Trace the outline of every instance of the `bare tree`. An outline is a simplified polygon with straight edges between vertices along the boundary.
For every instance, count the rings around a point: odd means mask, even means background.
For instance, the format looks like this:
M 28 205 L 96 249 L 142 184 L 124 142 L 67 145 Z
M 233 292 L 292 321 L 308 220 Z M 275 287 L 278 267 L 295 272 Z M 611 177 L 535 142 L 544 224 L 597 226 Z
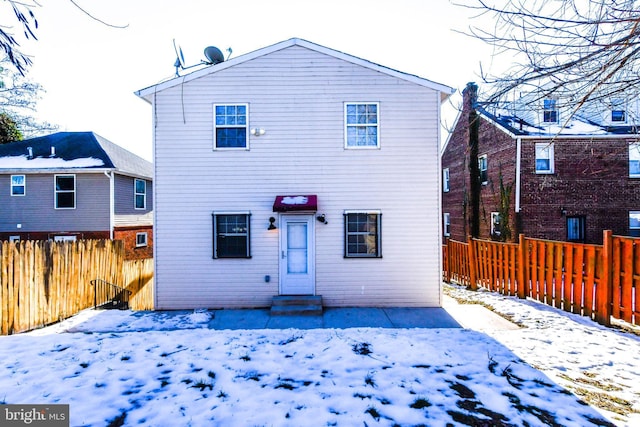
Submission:
M 504 74 L 494 75 L 481 71 L 481 77 L 490 87 L 490 92 L 485 94 L 485 99 L 491 102 L 506 100 L 508 94 L 514 90 L 539 93 L 538 99 L 551 96 L 573 100 L 576 111 L 589 102 L 609 102 L 615 98 L 623 98 L 640 94 L 640 1 L 632 0 L 458 0 L 458 5 L 477 11 L 475 22 L 488 22 L 487 27 L 472 26 L 464 32 L 493 46 L 498 59 L 513 58 L 513 64 Z
M 11 25 L 0 24 L 0 48 L 9 61 L 21 75 L 24 75 L 27 69 L 32 63 L 30 57 L 21 51 L 21 46 L 15 33 L 17 31 L 23 33 L 25 39 L 32 39 L 36 40 L 35 31 L 38 27 L 38 23 L 33 12 L 33 8 L 41 6 L 35 0 L 31 1 L 23 1 L 5 0 L 4 5 L 10 7 L 18 22 L 18 28 L 17 30 Z

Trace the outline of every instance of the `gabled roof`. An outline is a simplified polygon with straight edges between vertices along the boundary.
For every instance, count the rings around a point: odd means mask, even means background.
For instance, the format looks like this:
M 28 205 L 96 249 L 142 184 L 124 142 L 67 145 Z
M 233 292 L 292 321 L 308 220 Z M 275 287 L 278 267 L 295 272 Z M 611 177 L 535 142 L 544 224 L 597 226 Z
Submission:
M 153 167 L 151 163 L 92 132 L 59 132 L 53 134 L 5 144 L 0 144 L 0 171 L 53 171 L 74 169 L 81 170 L 111 170 L 121 174 L 141 177 L 151 179 L 153 175 Z
M 148 87 L 135 92 L 136 95 L 151 103 L 151 96 L 155 93 L 190 81 L 243 63 L 268 54 L 293 46 L 299 46 L 324 54 L 367 68 L 441 92 L 441 101 L 445 100 L 456 91 L 448 86 L 438 83 L 410 74 L 398 71 L 363 59 L 298 38 L 292 38 L 267 47 L 259 49 L 250 53 L 233 58 L 227 61 L 212 65 L 207 66 L 184 76 L 174 78 L 165 82 Z

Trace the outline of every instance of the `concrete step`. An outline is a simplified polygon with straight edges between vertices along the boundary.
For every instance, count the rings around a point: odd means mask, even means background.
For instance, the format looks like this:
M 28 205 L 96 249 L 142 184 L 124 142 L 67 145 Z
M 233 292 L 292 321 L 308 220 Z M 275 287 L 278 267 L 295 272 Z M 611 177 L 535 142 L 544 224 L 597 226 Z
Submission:
M 311 316 L 316 315 L 321 315 L 323 311 L 322 300 L 322 296 L 274 296 L 272 302 L 271 311 L 271 315 L 279 316 L 288 315 L 307 315 Z

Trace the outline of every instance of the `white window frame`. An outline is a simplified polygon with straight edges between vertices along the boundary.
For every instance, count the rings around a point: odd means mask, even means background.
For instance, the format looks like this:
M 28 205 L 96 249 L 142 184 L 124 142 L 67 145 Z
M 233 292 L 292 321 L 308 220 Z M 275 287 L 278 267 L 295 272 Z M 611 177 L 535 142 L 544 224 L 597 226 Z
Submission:
M 135 180 L 134 178 L 134 209 L 139 210 L 146 210 L 146 201 L 147 185 L 146 180 L 136 178 Z M 136 190 L 138 190 L 138 182 L 142 182 L 144 185 L 144 193 L 140 193 Z M 142 196 L 143 203 L 143 207 L 138 207 L 138 202 L 137 204 L 138 196 Z
M 75 235 L 57 235 L 53 236 L 53 241 L 56 242 L 73 242 L 77 241 L 77 236 Z
M 148 244 L 148 233 L 146 232 L 137 232 L 136 235 L 136 247 L 146 247 Z
M 443 234 L 446 238 L 450 236 L 450 213 L 443 213 Z
M 488 183 L 488 154 L 484 154 L 479 156 L 478 157 L 479 177 L 481 181 L 482 184 L 485 185 Z M 484 173 L 484 180 L 483 177 L 483 171 Z
M 247 259 L 251 258 L 251 212 L 247 211 L 215 211 L 212 213 L 213 231 L 213 259 Z M 218 218 L 222 216 L 246 216 L 246 232 L 238 233 L 224 233 L 225 236 L 240 237 L 244 236 L 246 240 L 246 255 L 219 255 L 218 250 L 218 239 L 219 235 L 218 230 Z
M 9 242 L 19 242 L 21 239 L 19 235 L 13 235 L 9 236 Z
M 76 209 L 77 203 L 77 183 L 75 174 L 55 174 L 53 183 L 54 187 L 54 209 L 59 210 Z M 57 190 L 57 181 L 59 177 L 67 177 L 65 178 L 72 177 L 73 179 L 73 190 Z M 73 193 L 73 207 L 58 207 L 58 194 L 66 194 L 69 193 Z
M 381 220 L 382 214 L 380 210 L 344 210 L 344 258 L 382 258 L 382 245 Z M 375 233 L 372 233 L 360 231 L 349 231 L 349 219 L 350 215 L 376 215 L 376 228 Z M 349 236 L 375 236 L 375 248 L 374 252 L 360 253 L 357 252 L 353 253 L 349 251 Z
M 344 102 L 344 149 L 380 149 L 380 107 L 379 102 Z M 352 106 L 358 107 L 359 106 L 375 106 L 376 110 L 375 115 L 375 123 L 348 123 L 348 109 Z M 357 145 L 349 143 L 349 128 L 376 128 L 376 145 Z
M 26 195 L 26 175 L 11 175 L 11 178 L 10 176 L 11 181 L 10 192 L 11 196 L 20 197 L 22 197 Z M 14 183 L 14 178 L 18 178 L 19 177 L 23 178 L 22 179 L 22 184 L 18 184 Z M 19 193 L 15 193 L 13 188 L 17 188 L 21 186 L 23 190 L 21 194 Z
M 543 102 L 542 115 L 542 122 L 544 123 L 555 124 L 559 123 L 559 115 L 558 102 L 557 98 L 546 98 L 541 102 Z M 554 114 L 554 120 L 547 120 L 547 114 Z
M 640 178 L 640 142 L 634 142 L 629 144 L 629 177 L 634 178 Z M 633 164 L 636 167 L 632 167 Z M 634 168 L 636 172 L 633 172 Z
M 213 150 L 247 151 L 250 149 L 249 126 L 249 103 L 218 103 L 213 105 Z M 245 147 L 219 147 L 217 143 L 217 130 L 224 128 L 244 128 L 245 132 Z M 217 124 L 217 107 L 239 107 L 241 106 L 245 108 L 245 124 Z
M 534 158 L 535 166 L 535 174 L 553 174 L 555 170 L 554 153 L 554 144 L 550 142 L 545 142 L 541 143 L 535 143 L 535 154 Z M 543 160 L 549 160 L 549 169 L 538 169 L 538 159 Z M 546 157 L 542 156 L 546 150 Z
M 449 168 L 444 168 L 443 171 L 443 192 L 445 192 L 445 193 L 450 191 L 450 175 Z
M 640 210 L 638 211 L 629 211 L 629 235 L 632 236 L 636 237 L 640 237 Z M 635 222 L 637 221 L 638 225 L 636 226 L 632 226 L 632 217 L 636 217 L 633 220 Z M 632 232 L 632 230 L 637 230 L 636 232 Z

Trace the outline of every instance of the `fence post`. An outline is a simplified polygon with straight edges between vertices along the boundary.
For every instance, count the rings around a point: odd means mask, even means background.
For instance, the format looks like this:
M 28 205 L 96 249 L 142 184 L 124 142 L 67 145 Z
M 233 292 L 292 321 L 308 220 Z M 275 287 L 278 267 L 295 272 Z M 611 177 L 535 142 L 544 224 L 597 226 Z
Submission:
M 526 299 L 527 295 L 527 291 L 528 283 L 526 272 L 527 268 L 526 264 L 528 260 L 526 253 L 526 242 L 524 234 L 520 233 L 519 236 L 518 254 L 517 273 L 517 284 L 518 282 L 517 293 L 518 297 L 522 299 Z
M 602 263 L 602 276 L 595 296 L 596 300 L 595 304 L 596 308 L 596 313 L 595 320 L 599 323 L 606 326 L 610 325 L 611 308 L 612 298 L 612 274 L 613 252 L 612 230 L 604 230 L 603 234 Z
M 469 245 L 468 247 L 469 271 L 470 289 L 476 291 L 477 289 L 477 283 L 476 262 L 476 258 L 474 242 L 473 238 L 470 235 L 467 240 Z

